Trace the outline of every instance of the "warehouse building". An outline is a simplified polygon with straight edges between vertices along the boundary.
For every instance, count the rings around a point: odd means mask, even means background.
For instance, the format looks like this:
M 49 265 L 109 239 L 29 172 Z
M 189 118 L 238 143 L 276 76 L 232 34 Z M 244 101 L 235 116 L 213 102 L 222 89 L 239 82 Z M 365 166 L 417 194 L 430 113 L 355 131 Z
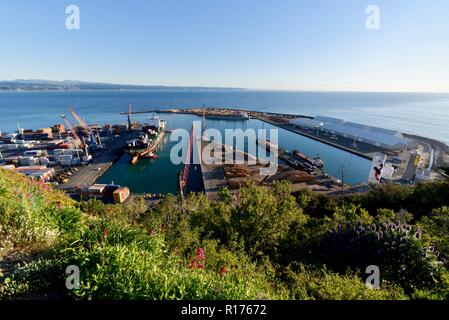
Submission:
M 403 150 L 412 143 L 412 140 L 404 137 L 402 133 L 392 130 L 369 126 L 328 117 L 317 116 L 313 119 L 303 118 L 290 119 L 289 123 L 295 126 L 310 129 L 318 130 L 352 139 L 369 144 L 391 150 Z

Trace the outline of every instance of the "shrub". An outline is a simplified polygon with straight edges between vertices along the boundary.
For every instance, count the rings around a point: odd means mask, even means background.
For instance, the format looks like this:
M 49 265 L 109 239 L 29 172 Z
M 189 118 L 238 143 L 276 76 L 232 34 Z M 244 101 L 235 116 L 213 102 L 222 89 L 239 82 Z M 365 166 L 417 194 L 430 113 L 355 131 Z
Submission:
M 388 221 L 379 225 L 364 225 L 360 222 L 354 225 L 348 222 L 346 226 L 340 225 L 335 229 L 329 231 L 315 248 L 313 252 L 314 257 L 334 270 L 343 272 L 349 268 L 364 271 L 367 266 L 372 265 L 378 266 L 384 279 L 398 283 L 409 292 L 413 292 L 414 288 L 428 289 L 440 284 L 441 280 L 441 264 L 436 258 L 435 254 L 423 246 L 421 239 L 422 231 L 409 225 L 403 224 L 398 220 L 394 223 Z
M 239 237 L 243 240 L 247 251 L 259 255 L 272 249 L 276 249 L 283 238 L 285 238 L 293 224 L 304 224 L 307 220 L 307 218 L 297 204 L 294 197 L 290 193 L 290 187 L 288 183 L 282 182 L 277 182 L 272 184 L 272 190 L 268 190 L 263 187 L 257 186 L 253 183 L 248 183 L 243 186 L 240 191 L 240 202 L 234 211 L 232 217 L 232 225 L 238 232 Z
M 381 288 L 377 289 L 368 288 L 364 282 L 355 274 L 340 275 L 323 269 L 318 270 L 301 265 L 294 268 L 289 268 L 286 273 L 286 281 L 291 292 L 291 298 L 298 300 L 381 300 L 392 299 L 397 300 L 408 299 L 400 287 L 384 283 Z M 294 272 L 293 269 L 300 269 Z
M 440 258 L 447 266 L 449 263 L 449 207 L 444 207 L 442 208 L 433 210 L 433 212 L 427 217 L 423 217 L 418 223 L 420 227 L 426 231 L 423 235 L 425 239 L 430 247 Z
M 94 245 L 91 250 L 79 250 L 73 252 L 75 259 L 72 263 L 77 264 L 82 272 L 81 288 L 71 293 L 77 297 L 84 299 L 111 299 L 115 300 L 126 299 L 241 299 L 276 298 L 269 286 L 260 276 L 251 278 L 243 277 L 238 274 L 227 273 L 226 275 L 221 274 L 216 270 L 207 267 L 203 269 L 190 267 L 187 261 L 181 260 L 179 256 L 174 256 L 167 253 L 164 248 L 164 242 L 162 236 L 154 236 L 151 241 L 151 247 L 143 250 L 135 244 L 127 245 Z

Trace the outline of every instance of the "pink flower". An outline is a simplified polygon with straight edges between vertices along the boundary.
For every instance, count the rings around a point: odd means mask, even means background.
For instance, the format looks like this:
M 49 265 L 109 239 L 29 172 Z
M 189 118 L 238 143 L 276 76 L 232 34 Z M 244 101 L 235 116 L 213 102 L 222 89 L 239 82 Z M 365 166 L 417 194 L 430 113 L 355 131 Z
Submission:
M 205 261 L 205 252 L 203 248 L 198 248 L 196 252 L 196 255 L 198 259 L 203 261 L 204 259 Z
M 199 266 L 200 269 L 204 270 L 205 268 L 204 262 L 203 264 L 202 262 Z
M 196 260 L 194 260 L 192 264 L 192 268 L 195 269 L 197 269 L 198 265 Z

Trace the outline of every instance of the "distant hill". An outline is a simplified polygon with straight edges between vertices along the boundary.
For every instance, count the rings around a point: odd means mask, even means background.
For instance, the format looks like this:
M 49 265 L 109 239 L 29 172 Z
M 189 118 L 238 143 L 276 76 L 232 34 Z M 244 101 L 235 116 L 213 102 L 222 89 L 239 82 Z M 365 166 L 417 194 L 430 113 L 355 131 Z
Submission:
M 38 80 L 33 79 L 27 80 L 17 79 L 19 80 L 4 81 L 0 81 L 0 91 L 66 91 L 89 90 L 225 90 L 246 90 L 242 88 L 231 88 L 209 87 L 193 87 L 171 86 L 158 86 L 136 85 L 101 83 L 77 81 L 66 80 L 62 81 Z

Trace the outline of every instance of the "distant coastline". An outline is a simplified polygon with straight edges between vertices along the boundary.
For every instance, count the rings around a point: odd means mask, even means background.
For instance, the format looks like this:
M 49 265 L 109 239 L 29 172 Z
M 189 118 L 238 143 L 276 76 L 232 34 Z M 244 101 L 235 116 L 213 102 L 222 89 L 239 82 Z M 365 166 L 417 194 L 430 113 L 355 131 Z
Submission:
M 0 80 L 0 92 L 24 92 L 29 91 L 36 92 L 40 91 L 45 92 L 62 91 L 98 91 L 102 90 L 115 91 L 152 91 L 150 90 L 159 91 L 206 91 L 210 90 L 217 91 L 245 91 L 245 88 L 206 87 L 186 86 L 138 85 L 101 83 L 78 81 L 71 81 L 67 80 L 63 81 L 37 80 Z

